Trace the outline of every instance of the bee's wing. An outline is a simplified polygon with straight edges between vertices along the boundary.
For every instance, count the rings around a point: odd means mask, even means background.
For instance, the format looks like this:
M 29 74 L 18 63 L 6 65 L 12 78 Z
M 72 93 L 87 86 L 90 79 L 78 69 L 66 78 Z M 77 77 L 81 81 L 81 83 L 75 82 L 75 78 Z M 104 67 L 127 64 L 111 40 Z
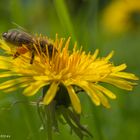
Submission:
M 14 22 L 12 22 L 12 23 L 16 28 L 25 32 L 28 32 L 26 31 L 28 30 Z
M 29 33 L 26 32 L 20 29 L 14 28 L 15 29 L 11 29 L 7 31 L 10 32 L 18 34 L 17 41 L 17 42 L 25 44 L 23 43 L 33 43 L 34 41 L 33 40 L 34 36 Z

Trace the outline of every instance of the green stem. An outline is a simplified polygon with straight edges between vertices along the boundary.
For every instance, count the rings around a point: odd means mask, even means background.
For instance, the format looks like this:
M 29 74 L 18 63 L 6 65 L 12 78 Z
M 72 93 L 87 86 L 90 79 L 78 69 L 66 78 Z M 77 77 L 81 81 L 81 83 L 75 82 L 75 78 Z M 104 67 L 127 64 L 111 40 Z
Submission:
M 48 139 L 46 140 L 52 140 L 52 124 L 51 115 L 52 117 L 51 112 L 51 104 L 44 106 L 44 111 L 45 115 L 44 115 L 46 122 L 47 136 Z M 43 97 L 42 98 L 45 96 L 46 92 L 49 88 L 49 86 L 44 86 L 43 89 Z
M 51 110 L 50 105 L 49 105 L 45 106 L 45 108 L 46 112 L 45 110 L 46 114 L 45 116 L 47 117 L 47 132 L 48 140 L 52 140 L 52 127 L 51 114 Z

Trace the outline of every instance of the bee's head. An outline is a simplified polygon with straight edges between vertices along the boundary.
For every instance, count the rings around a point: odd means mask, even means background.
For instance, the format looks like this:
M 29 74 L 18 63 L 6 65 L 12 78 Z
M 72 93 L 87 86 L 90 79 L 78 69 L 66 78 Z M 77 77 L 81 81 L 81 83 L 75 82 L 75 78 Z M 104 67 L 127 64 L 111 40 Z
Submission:
M 3 39 L 7 39 L 7 32 L 4 32 L 2 35 Z

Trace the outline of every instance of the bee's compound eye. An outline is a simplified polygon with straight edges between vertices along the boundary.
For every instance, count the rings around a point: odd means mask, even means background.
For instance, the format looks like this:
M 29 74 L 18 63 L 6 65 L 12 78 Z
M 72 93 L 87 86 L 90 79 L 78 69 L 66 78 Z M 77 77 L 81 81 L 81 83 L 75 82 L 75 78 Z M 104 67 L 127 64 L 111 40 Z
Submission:
M 3 38 L 6 38 L 7 34 L 7 32 L 4 32 L 2 35 Z

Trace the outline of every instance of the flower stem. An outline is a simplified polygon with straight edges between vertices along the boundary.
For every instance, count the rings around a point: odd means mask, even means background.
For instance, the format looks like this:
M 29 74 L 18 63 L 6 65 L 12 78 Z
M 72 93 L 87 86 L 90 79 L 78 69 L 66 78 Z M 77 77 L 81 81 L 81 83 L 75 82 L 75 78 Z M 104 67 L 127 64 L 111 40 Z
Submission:
M 44 108 L 45 117 L 46 121 L 47 137 L 47 140 L 52 140 L 52 109 L 51 111 L 52 107 L 52 104 L 50 103 L 49 105 L 45 105 Z M 44 86 L 43 89 L 43 97 L 42 97 L 43 99 L 45 95 L 47 90 L 49 89 L 49 86 Z
M 47 121 L 47 132 L 48 140 L 52 140 L 52 127 L 51 114 L 50 106 L 48 105 L 46 106 L 45 107 L 46 112 L 45 110 L 46 113 Z

